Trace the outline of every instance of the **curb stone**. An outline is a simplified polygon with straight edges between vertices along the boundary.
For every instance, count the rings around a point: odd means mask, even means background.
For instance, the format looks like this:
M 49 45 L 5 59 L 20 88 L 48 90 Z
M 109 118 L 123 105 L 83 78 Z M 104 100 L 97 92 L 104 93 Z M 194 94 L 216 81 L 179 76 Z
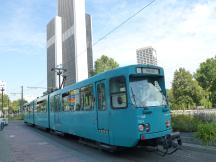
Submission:
M 216 154 L 216 147 L 212 146 L 206 146 L 194 144 L 188 143 L 183 143 L 182 148 L 189 149 L 187 150 L 195 151 L 196 150 L 197 151 L 209 153 L 214 154 Z

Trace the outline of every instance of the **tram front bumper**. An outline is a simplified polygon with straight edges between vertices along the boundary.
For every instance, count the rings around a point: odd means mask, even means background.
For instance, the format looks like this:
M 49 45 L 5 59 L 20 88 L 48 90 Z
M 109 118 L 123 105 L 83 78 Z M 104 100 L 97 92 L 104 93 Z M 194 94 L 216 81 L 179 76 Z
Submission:
M 172 132 L 172 133 L 168 135 L 157 139 L 157 144 L 163 146 L 164 149 L 168 149 L 172 147 L 174 148 L 178 148 L 177 147 L 182 145 L 182 142 L 180 137 L 180 133 L 178 132 Z
M 156 133 L 146 134 L 141 134 L 140 139 L 140 143 L 145 145 L 156 146 L 160 145 L 161 146 L 165 149 L 167 149 L 173 147 L 175 148 L 182 145 L 181 139 L 180 137 L 180 133 L 178 132 L 171 132 L 171 130 L 169 130 L 165 131 Z
M 141 133 L 140 136 L 140 140 L 142 141 L 152 139 L 154 139 L 166 136 L 172 133 L 172 130 L 170 129 L 169 129 L 162 131 L 158 132 L 148 133 Z

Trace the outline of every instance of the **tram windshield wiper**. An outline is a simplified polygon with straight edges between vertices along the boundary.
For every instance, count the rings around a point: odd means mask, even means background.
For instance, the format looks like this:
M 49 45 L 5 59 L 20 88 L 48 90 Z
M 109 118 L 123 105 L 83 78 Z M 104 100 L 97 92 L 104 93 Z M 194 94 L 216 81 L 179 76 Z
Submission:
M 136 97 L 134 93 L 132 86 L 131 89 L 132 95 L 135 105 L 136 108 L 137 106 L 136 101 Z

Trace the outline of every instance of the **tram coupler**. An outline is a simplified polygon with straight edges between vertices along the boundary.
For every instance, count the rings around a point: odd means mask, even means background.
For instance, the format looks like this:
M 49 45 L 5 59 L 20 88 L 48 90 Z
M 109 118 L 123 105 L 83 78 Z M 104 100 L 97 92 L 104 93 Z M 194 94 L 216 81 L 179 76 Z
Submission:
M 157 142 L 160 147 L 161 145 L 163 149 L 162 150 L 160 149 L 157 150 L 162 153 L 162 156 L 165 156 L 167 154 L 169 155 L 175 152 L 179 149 L 181 148 L 179 147 L 183 144 L 182 143 L 180 136 L 180 133 L 178 132 L 174 132 L 161 138 L 159 138 Z
M 182 146 L 182 141 L 180 136 L 180 132 L 172 132 L 171 135 L 171 139 L 172 137 L 173 144 L 177 144 L 177 148 L 179 146 Z M 175 139 L 177 142 L 178 143 L 174 143 Z

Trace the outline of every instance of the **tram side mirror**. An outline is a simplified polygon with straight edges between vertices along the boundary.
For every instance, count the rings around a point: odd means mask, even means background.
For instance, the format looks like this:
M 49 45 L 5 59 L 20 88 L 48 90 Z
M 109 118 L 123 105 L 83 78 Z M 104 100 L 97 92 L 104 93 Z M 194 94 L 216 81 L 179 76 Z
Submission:
M 119 102 L 117 103 L 121 105 L 123 102 L 123 100 L 121 96 L 118 96 L 117 101 Z

